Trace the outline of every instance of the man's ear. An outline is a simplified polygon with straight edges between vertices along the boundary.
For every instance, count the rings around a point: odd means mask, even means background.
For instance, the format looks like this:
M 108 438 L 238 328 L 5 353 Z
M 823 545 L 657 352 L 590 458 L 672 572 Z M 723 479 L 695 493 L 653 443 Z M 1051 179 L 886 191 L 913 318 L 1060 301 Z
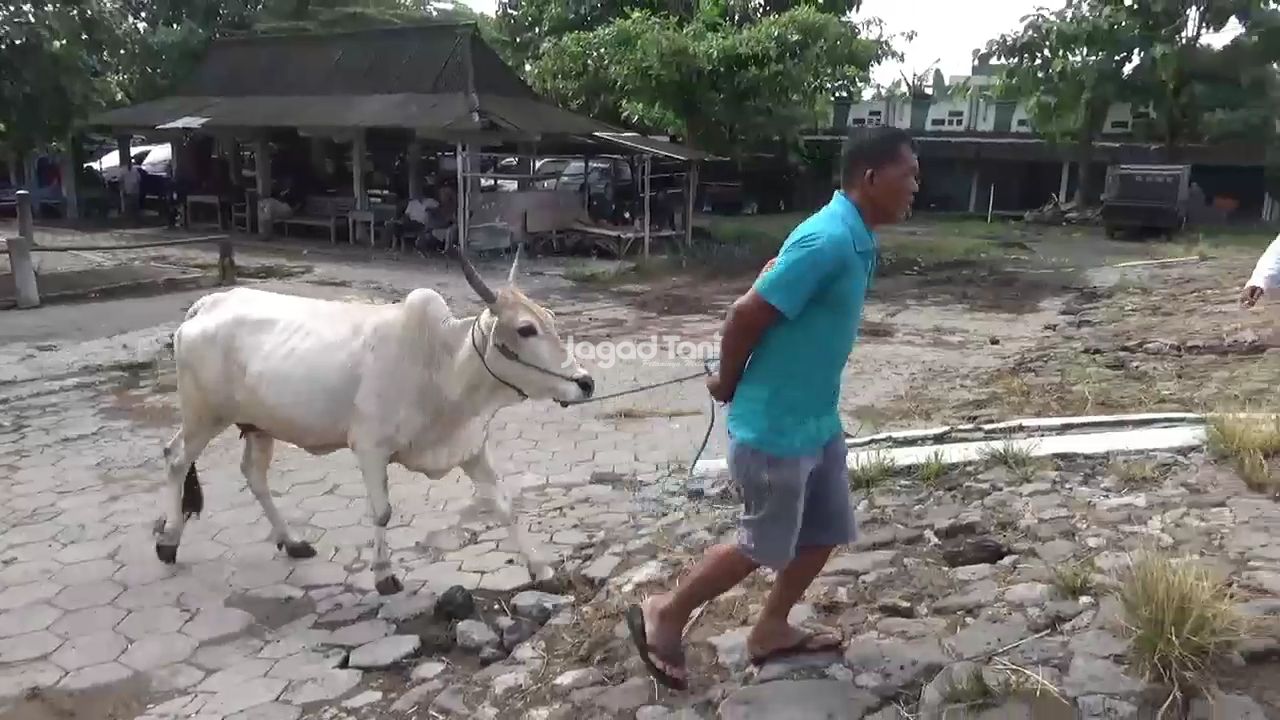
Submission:
M 875 171 L 871 169 L 867 169 L 864 174 L 864 178 L 868 184 L 873 184 Z

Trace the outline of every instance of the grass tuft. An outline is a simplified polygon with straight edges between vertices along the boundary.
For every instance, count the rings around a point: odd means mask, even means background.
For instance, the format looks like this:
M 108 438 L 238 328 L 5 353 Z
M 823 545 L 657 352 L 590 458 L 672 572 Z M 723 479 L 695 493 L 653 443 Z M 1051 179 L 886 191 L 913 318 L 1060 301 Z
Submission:
M 1078 599 L 1087 595 L 1092 595 L 1094 591 L 1093 580 L 1093 575 L 1096 571 L 1096 566 L 1091 558 L 1077 563 L 1062 564 L 1054 568 L 1054 580 L 1057 587 L 1067 598 Z
M 1212 670 L 1244 635 L 1246 623 L 1237 612 L 1231 587 L 1217 580 L 1202 566 L 1156 553 L 1143 553 L 1131 560 L 1131 566 L 1122 577 L 1118 595 L 1123 609 L 1124 629 L 1131 642 L 1130 653 L 1132 665 L 1148 681 L 1161 684 L 1170 691 L 1165 707 L 1177 706 L 1189 698 L 1213 688 Z
M 1030 449 L 1009 440 L 1003 443 L 989 446 L 981 450 L 981 456 L 984 462 L 991 466 L 999 466 L 1007 468 L 1019 479 L 1025 481 L 1030 480 L 1044 465 L 1032 454 Z
M 869 492 L 886 483 L 891 479 L 896 468 L 896 464 L 888 454 L 877 450 L 870 458 L 850 469 L 849 474 L 851 487 Z
M 1158 464 L 1148 460 L 1134 460 L 1125 462 L 1116 462 L 1111 465 L 1110 471 L 1116 478 L 1121 487 L 1127 490 L 1135 490 L 1149 488 L 1159 484 L 1163 479 L 1163 474 Z
M 936 488 L 940 479 L 946 474 L 947 466 L 944 455 L 941 450 L 934 450 L 917 468 L 915 476 L 924 486 L 931 488 Z
M 1252 490 L 1280 497 L 1280 481 L 1271 470 L 1270 461 L 1280 453 L 1280 416 L 1253 417 L 1228 414 L 1216 414 L 1209 416 L 1207 423 L 1207 446 L 1210 452 L 1217 457 L 1231 462 L 1242 479 Z

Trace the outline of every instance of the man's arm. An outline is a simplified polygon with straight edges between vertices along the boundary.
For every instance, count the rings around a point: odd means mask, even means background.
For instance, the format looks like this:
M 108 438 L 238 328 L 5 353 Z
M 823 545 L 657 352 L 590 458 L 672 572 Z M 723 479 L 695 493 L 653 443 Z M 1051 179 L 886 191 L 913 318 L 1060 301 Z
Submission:
M 721 343 L 719 371 L 707 381 L 713 397 L 722 402 L 730 402 L 752 352 L 767 330 L 781 319 L 796 317 L 829 276 L 839 260 L 831 253 L 831 246 L 819 235 L 797 238 L 783 253 L 768 262 L 752 288 L 732 305 L 726 319 Z
M 1252 274 L 1241 293 L 1240 302 L 1243 307 L 1252 307 L 1265 291 L 1274 289 L 1280 279 L 1280 235 L 1278 235 L 1259 258 Z

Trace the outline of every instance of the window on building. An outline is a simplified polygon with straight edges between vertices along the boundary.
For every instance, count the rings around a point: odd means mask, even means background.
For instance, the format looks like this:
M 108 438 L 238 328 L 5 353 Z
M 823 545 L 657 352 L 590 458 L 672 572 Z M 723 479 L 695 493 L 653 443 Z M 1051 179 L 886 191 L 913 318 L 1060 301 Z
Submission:
M 863 126 L 866 124 L 866 120 L 862 118 L 854 118 L 850 120 L 850 126 Z
M 1151 115 L 1149 111 L 1143 110 L 1136 110 L 1132 112 L 1132 118 L 1135 120 L 1141 120 L 1150 119 Z
M 948 111 L 948 118 L 963 118 L 964 114 L 964 111 Z
M 1129 121 L 1121 120 L 1117 120 L 1110 123 L 1110 129 L 1117 130 L 1128 130 L 1130 125 Z
M 1016 125 L 1021 128 L 1024 127 L 1029 127 L 1029 120 L 1025 118 L 1020 118 L 1022 119 L 1018 119 Z
M 940 126 L 945 126 L 947 123 L 946 119 L 942 118 L 935 118 L 930 120 L 930 125 L 935 127 Z

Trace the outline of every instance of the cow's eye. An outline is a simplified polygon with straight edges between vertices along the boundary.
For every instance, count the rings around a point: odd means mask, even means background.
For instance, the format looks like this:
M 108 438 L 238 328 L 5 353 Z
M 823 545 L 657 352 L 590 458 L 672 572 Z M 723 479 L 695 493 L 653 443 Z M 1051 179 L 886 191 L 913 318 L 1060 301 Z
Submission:
M 524 324 L 519 327 L 517 331 L 519 335 L 524 338 L 528 338 L 537 335 L 537 328 L 531 324 Z

